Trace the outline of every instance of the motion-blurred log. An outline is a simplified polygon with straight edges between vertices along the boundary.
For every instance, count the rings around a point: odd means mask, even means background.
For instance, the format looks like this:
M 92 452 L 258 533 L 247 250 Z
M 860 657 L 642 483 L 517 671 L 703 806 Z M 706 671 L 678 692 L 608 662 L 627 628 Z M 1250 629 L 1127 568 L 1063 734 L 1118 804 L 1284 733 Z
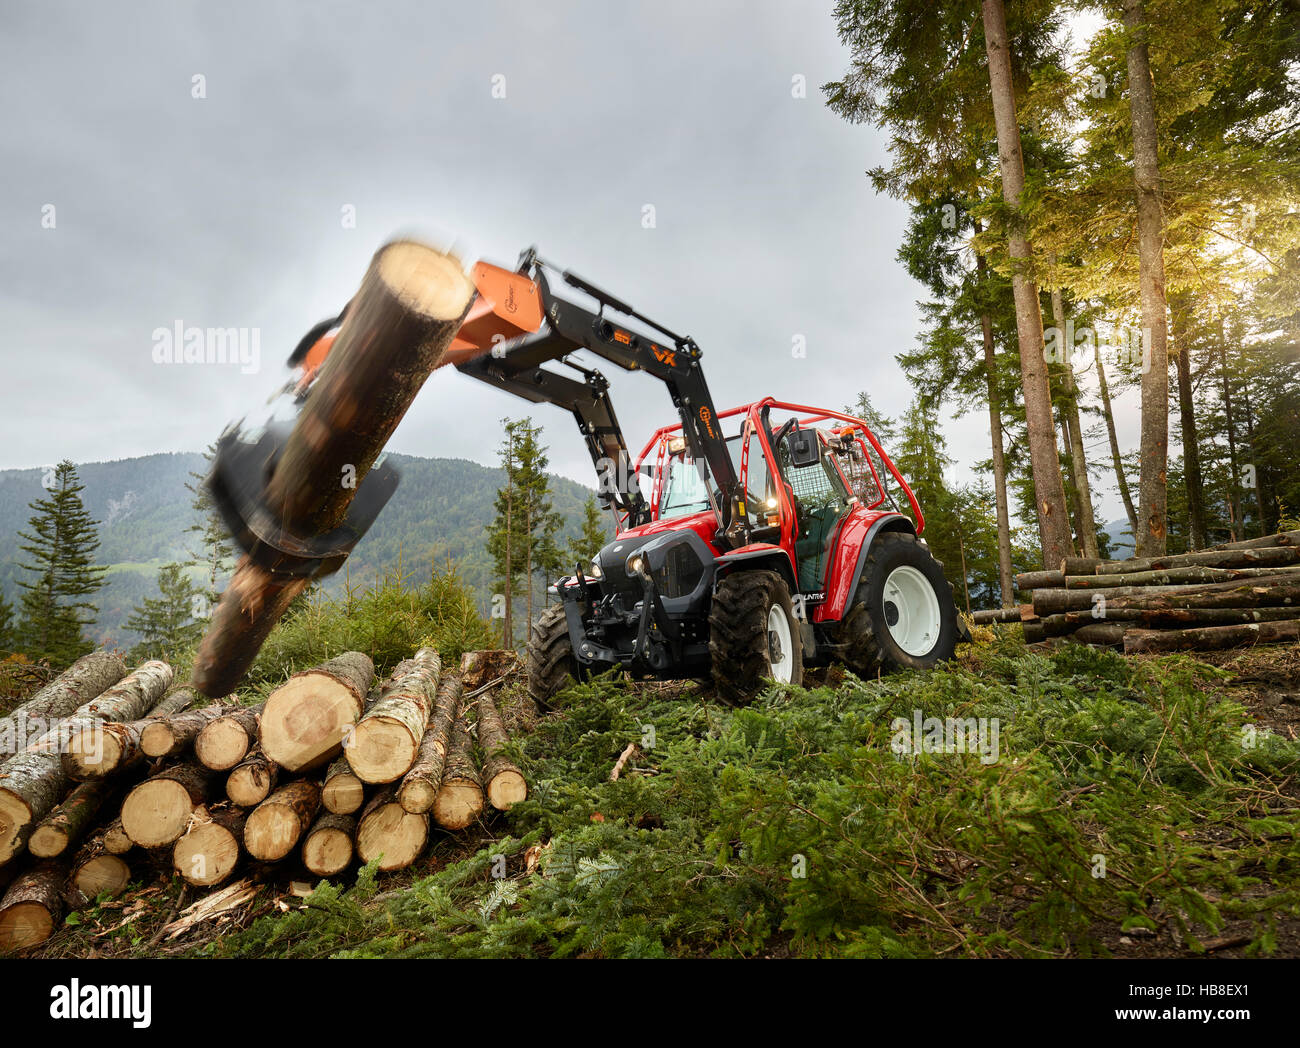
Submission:
M 459 674 L 449 673 L 444 675 L 438 688 L 432 713 L 415 762 L 400 783 L 397 794 L 399 802 L 405 811 L 412 814 L 425 814 L 433 807 L 442 781 L 444 767 L 461 701 L 462 683 Z
M 49 861 L 39 864 L 15 880 L 0 900 L 0 954 L 36 945 L 46 940 L 53 933 L 62 917 L 64 906 L 62 891 L 68 870 L 62 864 Z
M 442 781 L 432 809 L 435 820 L 441 827 L 451 830 L 461 830 L 472 824 L 482 812 L 484 803 L 481 781 L 473 759 L 471 734 L 463 710 L 454 727 L 451 747 L 446 757 Z
M 408 813 L 396 799 L 396 788 L 390 785 L 380 790 L 366 806 L 358 822 L 356 841 L 357 854 L 364 864 L 379 858 L 379 870 L 389 871 L 408 867 L 422 852 L 428 840 L 429 821 L 427 816 Z
M 63 855 L 82 839 L 89 830 L 95 817 L 115 787 L 109 783 L 101 780 L 81 783 L 37 825 L 28 843 L 29 853 L 38 858 L 55 858 Z
M 125 771 L 144 762 L 146 756 L 141 746 L 144 731 L 154 722 L 185 711 L 199 696 L 189 687 L 180 687 L 173 690 L 143 719 L 122 723 L 102 722 L 72 738 L 63 756 L 64 771 L 72 780 L 84 782 L 102 778 Z
M 322 791 L 322 804 L 329 811 L 336 814 L 351 815 L 361 810 L 365 800 L 365 785 L 352 770 L 345 756 L 341 756 L 329 766 Z
M 209 809 L 197 809 L 192 818 L 189 829 L 173 846 L 173 869 L 192 886 L 209 887 L 221 884 L 234 872 L 242 852 L 241 843 L 248 813 L 228 805 L 217 805 Z
M 342 815 L 326 811 L 320 814 L 308 832 L 303 844 L 302 855 L 304 865 L 314 874 L 325 877 L 333 876 L 341 872 L 351 864 L 355 850 L 356 819 L 349 815 Z
M 482 780 L 488 801 L 499 810 L 508 810 L 514 804 L 527 798 L 527 783 L 519 768 L 505 756 L 505 748 L 509 741 L 503 722 L 490 693 L 484 693 L 477 698 L 477 724 L 479 745 L 483 755 Z
M 134 843 L 145 848 L 156 848 L 172 844 L 185 832 L 194 809 L 209 802 L 217 791 L 217 776 L 194 761 L 163 770 L 132 789 L 123 802 L 121 816 L 123 829 Z
M 141 734 L 141 748 L 147 757 L 156 759 L 175 756 L 191 745 L 203 728 L 235 707 L 230 702 L 222 703 L 213 703 L 200 709 L 187 711 L 151 722 L 145 726 Z
M 244 828 L 244 844 L 250 856 L 263 861 L 277 861 L 290 853 L 313 822 L 320 805 L 320 787 L 314 782 L 299 780 L 280 787 L 265 800 L 249 815 Z
M 1129 629 L 1123 635 L 1125 654 L 1187 650 L 1207 651 L 1266 643 L 1292 643 L 1300 640 L 1300 618 L 1282 621 L 1239 625 L 1218 626 L 1180 630 L 1153 630 Z
M 435 649 L 419 649 L 413 659 L 405 660 L 396 667 L 379 698 L 364 714 L 353 731 L 344 752 L 351 768 L 363 782 L 374 784 L 391 783 L 404 776 L 416 761 L 428 723 L 441 668 L 441 661 Z
M 89 838 L 73 859 L 71 874 L 68 881 L 68 898 L 75 907 L 81 907 L 103 894 L 110 898 L 120 895 L 129 884 L 131 872 L 128 863 L 118 854 L 108 848 L 108 832 L 102 831 Z
M 0 720 L 0 763 L 25 749 L 48 731 L 55 723 L 121 680 L 127 674 L 127 668 L 120 656 L 104 651 L 96 651 L 84 656 L 28 700 Z
M 227 771 L 233 768 L 245 758 L 258 738 L 260 717 L 263 710 L 263 705 L 233 709 L 204 726 L 200 731 L 194 742 L 195 757 L 206 767 L 215 771 Z
M 231 771 L 226 782 L 226 794 L 231 803 L 246 808 L 255 807 L 268 797 L 277 784 L 279 767 L 259 750 L 254 751 Z
M 267 484 L 266 505 L 290 534 L 307 537 L 320 536 L 340 526 L 357 489 L 458 330 L 476 292 L 456 259 L 410 240 L 386 245 L 375 255 Z M 243 677 L 273 625 L 308 580 L 277 578 L 245 561 L 223 595 L 195 662 L 193 684 L 208 695 L 226 694 Z
M 286 771 L 297 772 L 327 764 L 342 752 L 344 742 L 362 715 L 368 691 L 374 676 L 374 666 L 369 656 L 359 652 L 346 652 L 312 669 L 297 674 L 271 694 L 262 712 L 260 739 L 263 752 Z

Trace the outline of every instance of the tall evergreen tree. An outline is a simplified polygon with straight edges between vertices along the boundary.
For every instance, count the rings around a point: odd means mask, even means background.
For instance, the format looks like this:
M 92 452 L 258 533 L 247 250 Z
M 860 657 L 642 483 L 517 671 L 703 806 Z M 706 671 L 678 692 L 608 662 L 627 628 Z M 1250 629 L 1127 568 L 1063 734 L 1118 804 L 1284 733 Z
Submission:
M 56 666 L 68 665 L 94 646 L 83 637 L 83 628 L 91 623 L 99 608 L 89 599 L 104 585 L 105 566 L 94 565 L 94 555 L 98 549 L 97 521 L 92 520 L 81 499 L 83 489 L 75 465 L 66 459 L 58 464 L 48 484 L 49 497 L 35 499 L 28 505 L 35 513 L 29 520 L 29 531 L 19 531 L 20 549 L 31 558 L 20 566 L 30 577 L 18 583 L 23 589 L 17 646 L 31 657 L 47 659 Z
M 189 563 L 203 566 L 207 577 L 207 601 L 214 605 L 220 596 L 219 581 L 233 569 L 235 550 L 227 525 L 218 512 L 206 482 L 208 473 L 191 472 L 191 481 L 185 485 L 193 495 L 192 506 L 198 518 L 188 529 L 198 538 L 196 556 Z M 211 465 L 216 453 L 215 445 L 209 445 L 204 454 L 205 460 Z
M 593 560 L 609 539 L 609 534 L 594 495 L 588 498 L 584 505 L 582 518 L 578 535 L 570 539 L 568 545 L 569 559 L 574 560 L 586 570 L 587 564 Z
M 141 640 L 131 652 L 132 659 L 163 658 L 173 656 L 198 642 L 203 632 L 203 622 L 195 615 L 199 601 L 205 600 L 203 592 L 188 575 L 183 564 L 171 563 L 163 566 L 157 576 L 159 598 L 144 598 L 125 623 L 126 628 L 141 635 Z

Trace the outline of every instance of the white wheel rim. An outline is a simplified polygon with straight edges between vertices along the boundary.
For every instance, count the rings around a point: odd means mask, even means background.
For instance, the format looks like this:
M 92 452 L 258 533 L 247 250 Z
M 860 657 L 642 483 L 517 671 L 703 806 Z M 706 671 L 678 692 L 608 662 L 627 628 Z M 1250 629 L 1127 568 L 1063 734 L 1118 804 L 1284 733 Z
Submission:
M 768 655 L 772 678 L 781 683 L 790 683 L 793 675 L 793 644 L 789 620 L 781 606 L 776 603 L 770 607 L 767 619 Z
M 912 566 L 900 566 L 892 571 L 885 581 L 882 598 L 885 621 L 892 639 L 907 654 L 916 657 L 926 656 L 933 650 L 938 641 L 942 623 L 939 601 L 930 582 L 922 572 Z

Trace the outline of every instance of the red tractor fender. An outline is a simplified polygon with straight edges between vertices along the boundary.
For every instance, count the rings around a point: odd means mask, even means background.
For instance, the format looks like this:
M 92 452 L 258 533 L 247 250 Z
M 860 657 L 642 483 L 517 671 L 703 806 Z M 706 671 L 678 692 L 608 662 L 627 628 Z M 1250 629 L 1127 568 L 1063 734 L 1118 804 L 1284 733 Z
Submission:
M 716 558 L 717 572 L 718 578 L 738 568 L 746 570 L 774 570 L 784 578 L 792 596 L 798 593 L 794 565 L 788 552 L 782 546 L 766 543 L 754 543 L 739 548 Z
M 827 572 L 825 599 L 813 608 L 811 619 L 815 622 L 838 622 L 843 618 L 852 600 L 863 571 L 872 542 L 883 532 L 899 532 L 915 535 L 916 529 L 911 519 L 898 512 L 858 509 L 842 522 L 837 538 L 833 560 Z

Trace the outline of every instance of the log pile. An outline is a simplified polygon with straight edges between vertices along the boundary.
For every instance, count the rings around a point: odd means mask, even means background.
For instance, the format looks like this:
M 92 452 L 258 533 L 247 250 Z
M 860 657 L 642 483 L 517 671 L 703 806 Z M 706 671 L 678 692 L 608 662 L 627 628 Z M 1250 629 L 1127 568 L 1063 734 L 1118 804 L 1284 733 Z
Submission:
M 2 722 L 21 743 L 0 757 L 0 887 L 0 954 L 40 943 L 60 926 L 67 911 L 122 892 L 130 881 L 162 870 L 200 889 L 219 888 L 239 871 L 268 873 L 268 864 L 291 863 L 321 877 L 335 877 L 359 862 L 376 862 L 382 871 L 407 868 L 422 854 L 437 830 L 463 830 L 491 809 L 505 810 L 527 797 L 525 778 L 510 758 L 510 739 L 492 693 L 514 670 L 513 652 L 470 652 L 459 671 L 446 670 L 435 650 L 421 649 L 378 682 L 372 660 L 362 652 L 346 652 L 290 678 L 259 706 L 243 706 L 235 695 L 196 709 L 204 697 L 188 686 L 172 688 L 172 668 L 155 660 L 128 671 L 119 658 L 99 653 L 82 659 Z M 36 726 L 34 737 L 13 733 L 13 725 Z
M 1208 651 L 1267 643 L 1295 643 L 1300 640 L 1300 530 L 1215 547 L 1194 553 L 1120 561 L 1067 557 L 1057 569 L 1017 574 L 1016 587 L 1029 593 L 1030 603 L 1011 609 L 975 613 L 975 623 L 1021 622 L 1027 643 L 1055 643 L 1064 638 L 1099 646 L 1120 647 L 1127 654 L 1182 651 Z

